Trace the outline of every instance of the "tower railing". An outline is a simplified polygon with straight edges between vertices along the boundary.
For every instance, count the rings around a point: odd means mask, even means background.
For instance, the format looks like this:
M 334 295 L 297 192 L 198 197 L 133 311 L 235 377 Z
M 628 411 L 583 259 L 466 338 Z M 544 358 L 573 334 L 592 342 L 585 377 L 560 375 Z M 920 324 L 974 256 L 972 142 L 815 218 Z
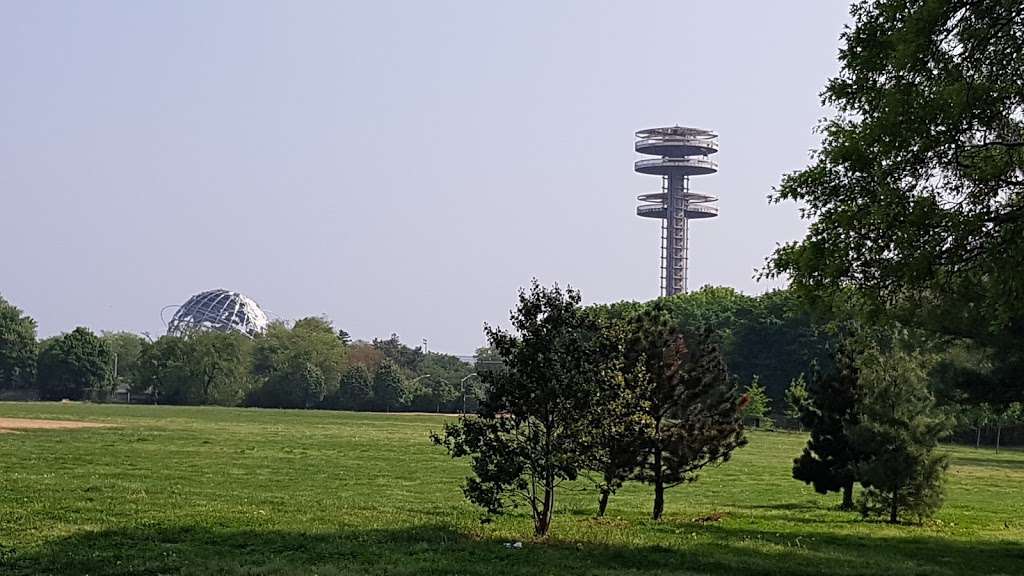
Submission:
M 646 159 L 642 159 L 635 161 L 635 169 L 639 170 L 643 168 L 657 166 L 665 166 L 698 167 L 710 169 L 713 171 L 718 171 L 718 166 L 717 162 L 706 158 L 690 156 L 684 157 L 662 157 Z

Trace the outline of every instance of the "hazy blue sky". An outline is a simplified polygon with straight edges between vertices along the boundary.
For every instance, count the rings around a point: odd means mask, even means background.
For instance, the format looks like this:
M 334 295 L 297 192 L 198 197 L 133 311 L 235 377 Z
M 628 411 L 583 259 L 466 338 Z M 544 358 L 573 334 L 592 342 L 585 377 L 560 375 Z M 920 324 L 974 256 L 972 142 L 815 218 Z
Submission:
M 694 179 L 693 189 L 720 195 L 720 218 L 694 223 L 691 233 L 691 288 L 718 283 L 756 294 L 768 288 L 751 277 L 776 243 L 798 238 L 805 229 L 793 205 L 769 206 L 765 199 L 782 174 L 802 167 L 818 140 L 811 130 L 823 114 L 817 94 L 837 68 L 838 37 L 848 19 L 848 3 L 836 0 L 660 2 L 304 1 L 73 2 L 0 0 L 0 293 L 37 319 L 42 336 L 81 326 L 163 333 L 160 310 L 202 290 L 220 287 L 246 292 L 277 318 L 324 314 L 359 339 L 396 333 L 412 345 L 427 337 L 431 349 L 466 354 L 483 343 L 482 322 L 504 322 L 517 290 L 532 278 L 579 287 L 588 302 L 649 299 L 659 294 L 659 225 L 634 215 L 636 194 L 657 190 L 659 179 L 632 172 L 634 130 L 674 123 L 718 130 L 720 174 Z

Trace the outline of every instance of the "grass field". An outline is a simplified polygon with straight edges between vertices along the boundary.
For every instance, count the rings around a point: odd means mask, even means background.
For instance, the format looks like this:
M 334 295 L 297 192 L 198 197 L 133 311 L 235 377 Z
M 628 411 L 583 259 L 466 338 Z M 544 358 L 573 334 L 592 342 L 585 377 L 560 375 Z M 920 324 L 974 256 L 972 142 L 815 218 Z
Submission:
M 669 491 L 665 521 L 649 522 L 650 493 L 646 486 L 630 485 L 610 502 L 608 519 L 595 519 L 596 495 L 581 483 L 561 492 L 551 538 L 534 543 L 525 510 L 483 525 L 480 512 L 463 500 L 459 485 L 468 468 L 429 444 L 427 434 L 441 425 L 441 417 L 242 409 L 0 403 L 0 416 L 82 420 L 111 424 L 116 427 L 27 431 L 0 435 L 0 574 L 228 574 L 232 575 L 451 574 L 603 574 L 630 575 L 679 574 L 1024 575 L 1024 452 L 954 449 L 947 504 L 934 521 L 923 526 L 891 526 L 835 510 L 836 496 L 822 497 L 789 477 L 789 465 L 805 440 L 798 434 L 756 433 L 730 463 L 705 473 L 699 482 Z M 726 514 L 720 521 L 704 524 L 694 521 L 715 511 Z M 509 541 L 524 541 L 522 550 L 504 548 Z

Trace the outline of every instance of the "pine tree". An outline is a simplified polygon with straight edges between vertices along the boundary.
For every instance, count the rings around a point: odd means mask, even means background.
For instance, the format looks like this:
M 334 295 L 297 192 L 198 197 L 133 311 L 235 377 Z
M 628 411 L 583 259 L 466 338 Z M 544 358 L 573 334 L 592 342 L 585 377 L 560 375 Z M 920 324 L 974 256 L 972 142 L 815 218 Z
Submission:
M 698 471 L 706 466 L 719 464 L 728 460 L 733 450 L 746 444 L 743 434 L 742 415 L 746 400 L 731 382 L 721 354 L 708 332 L 690 339 L 696 344 L 690 348 L 661 301 L 657 301 L 631 321 L 630 334 L 626 347 L 626 374 L 640 375 L 636 387 L 644 391 L 646 408 L 652 427 L 646 450 L 646 460 L 638 478 L 653 485 L 655 493 L 652 518 L 659 520 L 664 512 L 664 494 L 666 489 L 696 480 Z
M 874 352 L 868 358 L 864 373 L 864 394 L 861 411 L 861 422 L 853 428 L 851 436 L 861 451 L 861 461 L 857 467 L 858 477 L 865 488 L 859 502 L 862 515 L 887 515 L 889 523 L 898 523 L 901 517 L 912 516 L 919 520 L 929 517 L 942 505 L 945 472 L 948 466 L 947 456 L 934 452 L 939 438 L 949 431 L 949 421 L 936 407 L 920 357 L 900 352 L 884 354 Z
M 814 365 L 807 389 L 807 401 L 800 405 L 800 421 L 802 426 L 810 430 L 810 438 L 801 455 L 794 460 L 792 473 L 794 478 L 812 485 L 817 493 L 843 492 L 841 509 L 848 510 L 854 508 L 853 487 L 857 479 L 856 466 L 859 456 L 856 448 L 849 436 L 851 430 L 859 421 L 857 409 L 860 393 L 860 379 L 856 356 L 848 343 L 842 343 L 839 348 L 836 359 L 836 371 L 823 375 Z

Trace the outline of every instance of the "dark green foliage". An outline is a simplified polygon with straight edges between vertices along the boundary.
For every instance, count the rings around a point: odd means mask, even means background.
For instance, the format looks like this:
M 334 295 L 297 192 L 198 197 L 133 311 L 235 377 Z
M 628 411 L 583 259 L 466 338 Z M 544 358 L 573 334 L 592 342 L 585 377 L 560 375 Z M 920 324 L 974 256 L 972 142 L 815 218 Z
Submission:
M 690 337 L 692 347 L 688 345 L 662 300 L 655 301 L 630 320 L 625 351 L 625 367 L 641 397 L 651 423 L 651 432 L 646 445 L 647 457 L 638 479 L 653 485 L 655 494 L 652 517 L 659 520 L 664 510 L 664 492 L 668 488 L 696 480 L 698 471 L 707 466 L 727 462 L 733 450 L 744 445 L 742 414 L 746 400 L 730 381 L 722 356 L 709 331 Z
M 850 437 L 850 432 L 860 421 L 858 410 L 861 394 L 861 381 L 857 355 L 849 343 L 843 343 L 837 351 L 834 370 L 823 373 L 814 365 L 806 390 L 806 398 L 798 405 L 799 417 L 802 427 L 810 431 L 810 438 L 801 455 L 794 460 L 792 472 L 794 478 L 812 485 L 817 493 L 843 492 L 842 509 L 853 508 L 853 487 L 857 479 L 857 467 L 860 457 L 857 447 Z
M 524 504 L 530 507 L 536 535 L 546 536 L 554 515 L 556 490 L 563 482 L 576 479 L 587 465 L 594 444 L 594 432 L 589 414 L 607 380 L 616 376 L 616 344 L 593 317 L 580 309 L 580 294 L 572 289 L 543 288 L 535 280 L 529 291 L 520 291 L 518 306 L 510 315 L 514 333 L 489 326 L 485 328 L 490 345 L 501 358 L 504 369 L 482 372 L 488 390 L 477 415 L 461 417 L 457 423 L 446 423 L 443 435 L 433 435 L 433 441 L 444 446 L 453 457 L 470 457 L 473 476 L 467 479 L 464 491 L 468 499 L 492 513 L 500 513 L 511 505 Z
M 824 142 L 808 168 L 784 177 L 775 200 L 794 200 L 811 223 L 805 239 L 779 248 L 769 262 L 770 272 L 789 275 L 793 290 L 827 308 L 839 297 L 855 300 L 869 317 L 890 320 L 975 342 L 992 350 L 996 365 L 981 378 L 965 378 L 975 399 L 1004 404 L 1024 397 L 1024 246 L 1024 57 L 1024 5 L 1014 0 L 882 0 L 856 3 L 840 55 L 842 71 L 827 84 L 822 100 L 838 112 L 821 127 Z
M 699 290 L 662 299 L 664 308 L 678 328 L 685 333 L 701 333 L 709 331 L 722 353 L 732 376 L 742 382 L 748 382 L 757 376 L 768 397 L 781 407 L 788 384 L 806 370 L 810 363 L 815 361 L 824 366 L 830 365 L 827 350 L 831 338 L 824 324 L 818 322 L 810 309 L 789 290 L 777 290 L 755 297 L 744 295 L 731 288 L 706 286 Z M 627 321 L 643 311 L 649 305 L 635 302 L 620 302 L 615 304 L 591 306 L 592 312 L 609 321 Z
M 396 364 L 388 358 L 382 361 L 373 377 L 373 398 L 378 410 L 389 411 L 397 409 L 407 403 L 409 399 L 403 378 Z
M 331 407 L 346 410 L 365 410 L 371 407 L 373 396 L 372 378 L 368 369 L 362 365 L 356 364 L 348 367 L 342 375 L 338 389 L 331 401 Z
M 938 439 L 949 431 L 949 422 L 938 409 L 930 392 L 921 357 L 900 352 L 876 353 L 868 356 L 863 376 L 864 381 L 860 423 L 852 428 L 851 437 L 861 454 L 861 460 L 857 466 L 857 476 L 865 488 L 859 501 L 862 514 L 887 516 L 889 522 L 896 523 L 902 518 L 911 517 L 921 520 L 932 516 L 942 504 L 948 458 L 936 452 Z
M 0 390 L 30 387 L 35 380 L 37 357 L 36 330 L 36 322 L 0 296 Z
M 205 404 L 236 405 L 244 399 L 252 388 L 251 365 L 252 342 L 243 334 L 197 331 L 186 337 L 164 336 L 153 343 L 143 343 L 133 378 L 133 391 L 153 394 L 154 400 L 161 403 L 194 405 Z
M 596 400 L 590 415 L 594 420 L 594 440 L 588 466 L 595 476 L 593 480 L 599 492 L 598 516 L 604 516 L 610 497 L 641 468 L 645 461 L 650 438 L 653 433 L 653 425 L 641 390 L 634 389 L 631 384 L 637 378 L 626 378 L 621 375 L 604 381 L 607 387 L 600 391 L 601 397 Z
M 108 372 L 110 368 L 111 353 L 104 342 L 89 330 L 83 327 L 79 327 L 74 330 L 53 339 L 48 345 L 43 347 L 38 359 L 38 385 L 40 397 L 45 400 L 59 400 L 63 399 L 80 400 L 89 398 L 91 394 L 103 395 L 109 384 Z
M 326 383 L 322 373 L 314 364 L 294 358 L 289 364 L 275 369 L 263 384 L 253 392 L 249 399 L 249 403 L 256 406 L 271 408 L 313 408 L 319 406 L 326 396 Z
M 421 347 L 411 348 L 400 342 L 398 335 L 393 333 L 387 340 L 373 339 L 373 347 L 381 352 L 385 358 L 391 361 L 401 369 L 411 372 L 416 372 L 420 371 L 420 365 L 425 356 Z
M 835 342 L 826 324 L 812 313 L 811 309 L 790 290 L 775 290 L 750 299 L 750 308 L 737 316 L 737 322 L 730 328 L 732 337 L 723 350 L 730 373 L 743 382 L 750 381 L 756 376 L 775 406 L 782 406 L 786 389 L 793 379 L 805 372 L 812 363 L 817 362 L 824 369 L 831 368 L 831 359 L 828 350 Z

